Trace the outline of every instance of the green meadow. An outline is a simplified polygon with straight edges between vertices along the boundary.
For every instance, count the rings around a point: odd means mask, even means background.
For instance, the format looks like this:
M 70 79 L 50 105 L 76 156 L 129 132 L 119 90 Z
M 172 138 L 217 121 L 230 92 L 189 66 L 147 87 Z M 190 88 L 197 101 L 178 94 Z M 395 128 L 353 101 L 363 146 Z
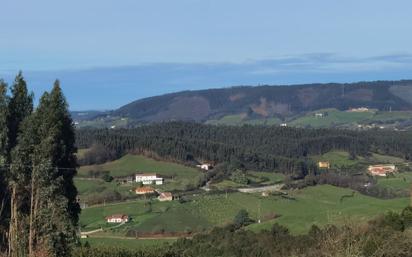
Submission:
M 376 113 L 372 111 L 366 112 L 354 112 L 340 111 L 336 109 L 323 109 L 315 112 L 312 112 L 305 115 L 297 118 L 289 122 L 288 125 L 300 127 L 304 127 L 309 126 L 314 128 L 327 127 L 331 127 L 339 125 L 348 124 L 358 123 L 365 120 L 373 118 Z M 323 117 L 316 117 L 314 113 L 327 113 L 327 115 Z
M 378 178 L 378 180 L 377 184 L 382 187 L 388 188 L 396 190 L 410 190 L 412 186 L 412 173 L 410 172 L 406 172 L 404 173 L 396 173 L 392 175 L 386 177 L 382 177 Z
M 339 222 L 349 218 L 359 221 L 366 221 L 375 216 L 390 210 L 400 210 L 408 205 L 409 199 L 403 198 L 383 200 L 355 193 L 353 197 L 342 197 L 353 195 L 351 190 L 325 185 L 289 191 L 287 197 L 277 196 L 263 197 L 259 194 L 230 193 L 226 194 L 198 195 L 192 196 L 188 202 L 180 203 L 176 201 L 164 203 L 153 201 L 150 205 L 144 201 L 131 202 L 84 209 L 81 215 L 81 226 L 86 231 L 105 226 L 104 216 L 116 213 L 123 213 L 131 216 L 132 221 L 122 227 L 106 232 L 118 235 L 124 235 L 130 230 L 145 232 L 154 232 L 158 231 L 175 232 L 201 231 L 208 228 L 229 223 L 240 209 L 246 209 L 254 220 L 264 219 L 266 215 L 274 213 L 281 216 L 277 219 L 251 225 L 250 229 L 256 230 L 261 229 L 268 229 L 275 222 L 286 226 L 294 233 L 305 233 L 313 223 L 321 226 L 326 224 Z
M 116 247 L 132 249 L 140 249 L 138 250 L 150 248 L 151 249 L 161 247 L 172 243 L 176 240 L 170 239 L 145 239 L 123 238 L 117 238 L 109 237 L 111 238 L 103 237 L 89 237 L 91 238 L 81 239 L 81 241 L 84 245 L 87 241 L 90 246 L 103 247 Z
M 165 181 L 165 185 L 158 186 L 164 190 L 168 190 L 183 189 L 189 185 L 196 184 L 202 175 L 201 171 L 197 169 L 179 164 L 171 162 L 155 160 L 144 156 L 128 154 L 117 160 L 99 165 L 84 166 L 80 167 L 78 175 L 85 178 L 88 174 L 88 171 L 93 170 L 109 171 L 111 176 L 117 177 L 134 175 L 139 172 L 153 173 L 157 173 L 158 175 L 168 177 Z

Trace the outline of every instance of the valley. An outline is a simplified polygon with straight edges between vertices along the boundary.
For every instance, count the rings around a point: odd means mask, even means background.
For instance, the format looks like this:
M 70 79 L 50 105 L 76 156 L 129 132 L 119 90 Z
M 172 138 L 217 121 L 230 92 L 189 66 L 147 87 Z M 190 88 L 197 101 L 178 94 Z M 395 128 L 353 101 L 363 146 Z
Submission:
M 354 161 L 346 151 L 332 151 L 321 155 L 312 155 L 313 161 L 328 160 L 331 164 L 331 171 L 336 172 L 342 169 L 354 167 L 361 173 L 365 173 L 368 165 L 378 163 L 395 163 L 400 169 L 398 173 L 388 177 L 377 178 L 375 182 L 378 187 L 406 192 L 405 196 L 384 199 L 368 196 L 354 190 L 327 185 L 318 185 L 297 189 L 283 189 L 276 191 L 249 193 L 238 192 L 239 188 L 273 185 L 285 183 L 286 175 L 277 172 L 245 171 L 246 184 L 240 184 L 234 176 L 208 181 L 208 191 L 200 189 L 199 179 L 209 172 L 197 168 L 162 160 L 156 160 L 145 156 L 128 154 L 117 160 L 98 165 L 82 166 L 75 181 L 83 207 L 80 219 L 81 231 L 85 232 L 99 229 L 103 230 L 89 235 L 81 241 L 96 245 L 123 245 L 129 248 L 140 247 L 157 247 L 181 237 L 188 237 L 208 231 L 216 226 L 224 226 L 231 223 L 236 214 L 241 210 L 246 210 L 254 221 L 244 229 L 256 232 L 269 229 L 275 223 L 286 226 L 294 234 L 305 234 L 314 224 L 321 227 L 330 224 L 343 224 L 349 220 L 359 223 L 364 222 L 390 211 L 401 211 L 409 202 L 408 192 L 412 182 L 412 172 L 408 168 L 409 163 L 402 158 L 374 153 L 367 158 L 358 156 Z M 156 173 L 166 178 L 164 185 L 152 185 L 156 190 L 173 192 L 174 200 L 169 202 L 160 202 L 152 195 L 141 197 L 135 195 L 134 188 L 142 186 L 135 182 L 129 183 L 118 182 L 120 178 L 143 171 Z M 120 213 L 129 215 L 130 221 L 121 225 L 112 225 L 105 222 L 105 217 Z M 112 182 L 105 182 L 99 177 L 90 177 L 90 170 L 108 171 L 113 178 Z M 114 200 L 108 196 L 117 192 L 120 196 Z M 167 179 L 172 174 L 174 179 Z

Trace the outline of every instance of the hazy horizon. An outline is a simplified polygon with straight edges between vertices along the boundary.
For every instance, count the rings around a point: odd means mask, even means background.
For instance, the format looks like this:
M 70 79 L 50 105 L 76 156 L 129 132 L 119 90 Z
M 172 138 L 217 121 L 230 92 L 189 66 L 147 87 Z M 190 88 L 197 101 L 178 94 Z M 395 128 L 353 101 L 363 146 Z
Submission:
M 98 109 L 112 109 L 137 99 L 171 92 L 243 85 L 342 82 L 409 79 L 412 72 L 412 20 L 409 11 L 412 7 L 411 1 L 401 0 L 396 2 L 364 0 L 335 1 L 317 0 L 308 2 L 263 0 L 256 2 L 241 0 L 216 1 L 184 0 L 171 2 L 157 1 L 86 1 L 59 2 L 48 0 L 28 2 L 6 0 L 3 4 L 0 25 L 2 36 L 0 43 L 0 77 L 10 82 L 19 69 L 23 71 L 37 98 L 44 91 L 50 88 L 54 79 L 59 78 L 73 110 Z

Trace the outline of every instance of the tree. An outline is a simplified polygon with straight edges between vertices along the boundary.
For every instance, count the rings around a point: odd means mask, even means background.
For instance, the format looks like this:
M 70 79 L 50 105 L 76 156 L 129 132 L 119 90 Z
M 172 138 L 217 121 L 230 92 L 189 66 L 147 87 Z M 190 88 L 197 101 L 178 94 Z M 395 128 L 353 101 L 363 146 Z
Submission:
M 17 138 L 20 131 L 20 124 L 32 113 L 33 109 L 33 94 L 28 92 L 27 86 L 26 82 L 23 77 L 22 72 L 19 72 L 15 79 L 14 83 L 11 88 L 12 95 L 9 101 L 8 108 L 8 117 L 7 121 L 8 129 L 8 136 L 9 144 L 8 142 L 9 154 L 16 145 L 17 143 Z
M 247 178 L 245 173 L 241 171 L 237 170 L 238 171 L 234 171 L 231 176 L 231 180 L 239 184 L 245 185 L 249 184 L 249 179 Z
M 10 169 L 9 179 L 10 197 L 10 214 L 9 237 L 9 255 L 11 257 L 24 255 L 27 242 L 23 239 L 27 237 L 23 234 L 26 232 L 24 221 L 27 215 L 28 197 L 26 184 L 27 180 L 27 175 L 31 172 L 28 168 L 31 163 L 29 156 L 31 152 L 30 145 L 25 142 L 19 143 L 22 126 L 29 126 L 27 120 L 33 110 L 33 95 L 28 92 L 25 80 L 20 72 L 16 77 L 11 89 L 11 96 L 8 103 L 7 124 L 8 134 L 7 155 L 7 159 L 12 165 Z M 16 150 L 18 142 L 21 150 Z M 28 142 L 33 140 L 27 137 Z M 28 131 L 32 128 L 25 128 Z
M 46 93 L 42 96 L 37 110 L 34 116 L 33 121 L 36 133 L 39 140 L 34 149 L 33 160 L 33 171 L 31 179 L 31 201 L 29 239 L 29 255 L 34 256 L 35 252 L 43 249 L 47 249 L 49 256 L 70 256 L 70 250 L 72 245 L 77 242 L 77 238 L 76 234 L 80 210 L 80 206 L 77 202 L 77 191 L 74 185 L 73 178 L 76 173 L 76 161 L 75 154 L 76 153 L 74 127 L 68 110 L 68 106 L 62 92 L 58 81 L 56 81 L 50 94 Z
M 6 246 L 7 241 L 7 237 L 9 214 L 9 202 L 8 198 L 9 194 L 8 189 L 8 161 L 7 163 L 8 155 L 7 151 L 8 147 L 8 129 L 7 124 L 8 108 L 7 85 L 4 81 L 0 80 L 0 251 L 4 250 Z
M 246 226 L 252 223 L 253 222 L 251 218 L 250 220 L 249 214 L 245 209 L 241 209 L 236 215 L 234 219 L 234 223 L 237 227 L 241 227 Z

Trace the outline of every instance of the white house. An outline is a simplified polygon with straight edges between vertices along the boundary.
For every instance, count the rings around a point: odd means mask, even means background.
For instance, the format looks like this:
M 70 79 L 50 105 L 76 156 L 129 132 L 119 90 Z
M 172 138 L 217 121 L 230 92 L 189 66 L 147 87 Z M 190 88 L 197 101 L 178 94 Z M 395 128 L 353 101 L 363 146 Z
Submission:
M 383 177 L 390 173 L 394 173 L 396 170 L 396 166 L 392 164 L 384 164 L 380 165 L 372 165 L 368 167 L 368 172 L 373 176 L 381 176 Z
M 106 217 L 106 221 L 109 223 L 124 223 L 129 221 L 129 219 L 128 215 L 122 214 L 117 214 L 113 215 Z
M 206 163 L 202 164 L 196 166 L 204 170 L 209 170 L 213 168 L 214 167 L 210 164 Z
M 173 196 L 172 193 L 168 192 L 163 192 L 158 196 L 158 200 L 162 202 L 165 201 L 171 201 L 173 200 Z
M 141 173 L 135 175 L 135 180 L 136 182 L 140 182 L 145 185 L 154 184 L 158 185 L 162 185 L 163 183 L 163 178 L 159 177 L 158 177 L 156 173 Z

